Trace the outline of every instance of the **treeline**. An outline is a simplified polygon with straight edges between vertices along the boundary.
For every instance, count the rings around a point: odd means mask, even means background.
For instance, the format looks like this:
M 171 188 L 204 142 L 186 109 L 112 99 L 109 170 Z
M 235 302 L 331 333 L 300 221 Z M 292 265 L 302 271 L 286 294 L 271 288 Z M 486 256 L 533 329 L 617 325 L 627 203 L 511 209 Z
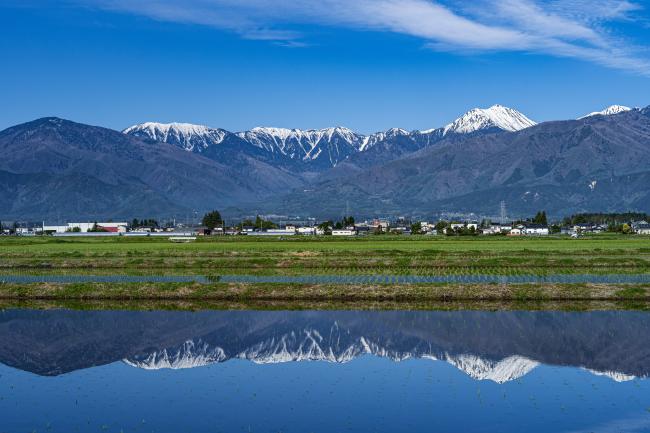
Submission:
M 335 222 L 331 220 L 324 221 L 317 226 L 318 229 L 322 231 L 326 234 L 331 234 L 332 229 L 339 230 L 344 229 L 348 227 L 352 227 L 355 225 L 355 221 L 354 217 L 350 216 L 349 217 L 345 216 L 339 221 Z
M 131 221 L 130 226 L 132 228 L 140 228 L 144 227 L 153 228 L 158 228 L 159 224 L 157 220 L 153 219 L 139 219 L 135 218 Z
M 245 219 L 236 226 L 241 230 L 245 227 L 253 227 L 257 229 L 261 229 L 265 230 L 278 228 L 278 225 L 271 221 L 265 220 L 258 215 L 255 220 Z
M 563 221 L 565 225 L 590 224 L 613 226 L 621 226 L 627 223 L 635 221 L 641 221 L 643 220 L 648 221 L 649 217 L 647 213 L 633 212 L 628 212 L 624 213 L 581 213 L 566 217 Z

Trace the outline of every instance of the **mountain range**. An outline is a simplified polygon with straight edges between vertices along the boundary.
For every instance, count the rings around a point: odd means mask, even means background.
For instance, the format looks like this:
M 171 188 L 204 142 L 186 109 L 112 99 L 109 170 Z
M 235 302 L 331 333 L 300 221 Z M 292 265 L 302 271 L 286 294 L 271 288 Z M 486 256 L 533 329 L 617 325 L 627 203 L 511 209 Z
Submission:
M 650 346 L 647 332 L 648 316 L 641 312 L 476 312 L 468 311 L 440 312 L 276 311 L 253 311 L 149 312 L 126 311 L 7 310 L 0 312 L 0 363 L 41 375 L 54 376 L 77 370 L 121 361 L 134 367 L 152 370 L 190 368 L 240 359 L 258 363 L 321 361 L 337 363 L 348 362 L 365 355 L 387 358 L 396 362 L 408 359 L 422 359 L 449 363 L 475 379 L 502 383 L 522 377 L 541 364 L 576 367 L 620 382 L 650 374 L 646 360 Z
M 150 122 L 132 126 L 124 130 L 125 134 L 172 144 L 183 149 L 223 161 L 227 156 L 222 152 L 236 149 L 243 153 L 251 153 L 258 157 L 260 150 L 264 151 L 267 159 L 291 168 L 298 172 L 324 172 L 345 163 L 359 164 L 366 166 L 388 161 L 430 145 L 450 136 L 469 135 L 479 132 L 517 131 L 537 124 L 518 111 L 498 105 L 486 109 L 474 109 L 444 127 L 412 132 L 397 128 L 368 135 L 359 134 L 347 128 L 337 127 L 314 130 L 258 127 L 248 131 L 233 133 L 225 130 L 196 125 L 180 123 L 163 124 Z
M 484 109 L 473 109 L 446 126 L 411 132 L 398 128 L 367 135 L 342 127 L 307 130 L 262 127 L 240 132 L 183 123 L 142 123 L 121 132 L 55 118 L 40 119 L 0 131 L 0 217 L 25 219 L 122 218 L 137 216 L 183 216 L 217 208 L 233 216 L 261 213 L 331 217 L 342 215 L 352 202 L 351 212 L 358 216 L 395 215 L 423 215 L 442 212 L 474 212 L 486 215 L 495 214 L 502 199 L 512 213 L 524 214 L 543 209 L 557 216 L 579 211 L 650 211 L 650 110 L 613 106 L 575 120 L 536 123 L 516 110 L 497 105 Z

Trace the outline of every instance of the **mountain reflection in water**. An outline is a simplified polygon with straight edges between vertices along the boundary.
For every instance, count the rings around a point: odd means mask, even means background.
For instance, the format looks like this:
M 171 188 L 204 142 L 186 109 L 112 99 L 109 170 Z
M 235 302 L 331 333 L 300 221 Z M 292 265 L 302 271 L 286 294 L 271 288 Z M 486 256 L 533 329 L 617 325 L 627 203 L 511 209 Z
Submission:
M 290 432 L 468 432 L 472 433 L 623 432 L 650 432 L 650 380 L 646 380 L 650 362 L 650 315 L 642 312 L 489 312 L 467 311 L 444 312 L 298 311 L 208 311 L 199 312 L 131 311 L 4 310 L 0 312 L 0 433 L 29 432 Z
M 501 383 L 521 377 L 541 364 L 577 367 L 620 381 L 647 376 L 650 369 L 650 315 L 642 312 L 483 312 L 467 311 L 445 312 L 394 312 L 316 311 L 294 312 L 257 311 L 158 312 L 118 311 L 47 311 L 10 310 L 0 313 L 0 363 L 40 375 L 52 376 L 118 361 L 143 369 L 190 368 L 242 358 L 256 363 L 275 363 L 295 361 L 322 361 L 343 363 L 368 354 L 397 361 L 413 358 L 446 361 L 476 379 Z

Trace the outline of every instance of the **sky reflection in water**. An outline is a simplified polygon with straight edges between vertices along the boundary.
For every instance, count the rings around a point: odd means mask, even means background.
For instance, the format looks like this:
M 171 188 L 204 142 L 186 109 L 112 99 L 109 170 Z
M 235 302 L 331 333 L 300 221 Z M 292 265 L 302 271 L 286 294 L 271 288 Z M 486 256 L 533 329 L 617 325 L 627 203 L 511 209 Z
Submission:
M 650 431 L 650 386 L 647 380 L 650 314 L 631 312 L 562 313 L 558 312 L 215 312 L 88 312 L 11 310 L 0 313 L 0 432 L 60 431 L 225 432 L 441 431 L 490 432 Z

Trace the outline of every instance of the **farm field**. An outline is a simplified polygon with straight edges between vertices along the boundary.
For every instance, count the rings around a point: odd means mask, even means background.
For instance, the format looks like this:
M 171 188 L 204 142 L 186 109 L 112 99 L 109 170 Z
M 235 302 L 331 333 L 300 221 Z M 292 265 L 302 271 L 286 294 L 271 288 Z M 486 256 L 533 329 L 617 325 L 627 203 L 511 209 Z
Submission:
M 0 238 L 0 270 L 25 269 L 65 269 L 100 270 L 104 269 L 140 272 L 165 272 L 171 270 L 195 269 L 209 270 L 230 269 L 248 272 L 266 272 L 273 271 L 294 273 L 309 272 L 326 273 L 331 270 L 348 273 L 365 272 L 390 274 L 455 272 L 460 269 L 464 273 L 479 270 L 498 274 L 502 270 L 507 273 L 533 269 L 557 272 L 582 272 L 586 267 L 593 271 L 644 272 L 650 269 L 650 239 L 641 237 L 599 236 L 579 239 L 559 238 L 461 238 L 413 236 L 408 238 L 371 236 L 366 238 L 338 239 L 329 237 L 280 239 L 239 237 L 235 238 L 203 238 L 194 243 L 178 244 L 157 238 Z
M 283 300 L 413 301 L 432 300 L 563 300 L 650 299 L 650 238 L 603 235 L 576 239 L 561 237 L 534 238 L 478 237 L 474 238 L 374 236 L 350 239 L 326 238 L 200 238 L 194 243 L 178 244 L 160 238 L 0 238 L 0 286 L 0 298 L 159 299 Z

